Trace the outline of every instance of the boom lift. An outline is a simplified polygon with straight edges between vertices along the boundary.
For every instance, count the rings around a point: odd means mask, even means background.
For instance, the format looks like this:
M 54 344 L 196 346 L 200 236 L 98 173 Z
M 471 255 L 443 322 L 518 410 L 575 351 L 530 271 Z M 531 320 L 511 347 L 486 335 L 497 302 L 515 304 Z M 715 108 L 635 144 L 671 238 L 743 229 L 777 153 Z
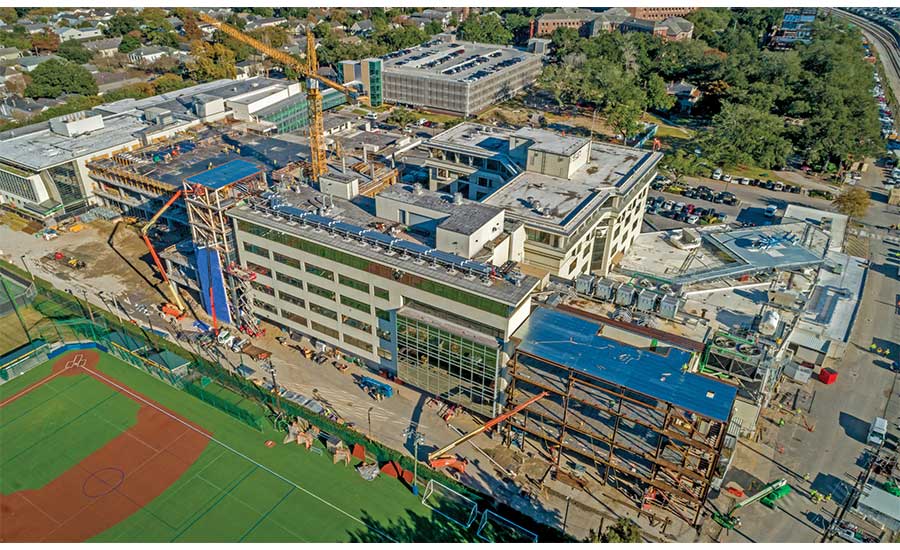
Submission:
M 430 466 L 436 469 L 447 467 L 454 469 L 460 473 L 464 473 L 467 460 L 449 455 L 447 454 L 459 445 L 490 429 L 515 415 L 534 403 L 547 396 L 549 392 L 543 392 L 518 405 L 509 411 L 498 416 L 492 419 L 470 432 L 462 436 L 446 446 L 433 452 L 428 455 L 428 459 Z
M 765 486 L 762 490 L 742 501 L 737 503 L 726 513 L 714 512 L 713 517 L 715 522 L 729 530 L 740 527 L 742 520 L 734 515 L 738 510 L 759 501 L 770 508 L 774 508 L 774 502 L 779 499 L 788 494 L 791 490 L 786 479 L 780 479 Z
M 162 308 L 162 312 L 172 316 L 179 320 L 183 319 L 187 309 L 179 294 L 178 290 L 175 284 L 168 276 L 148 236 L 148 232 L 158 220 L 171 206 L 178 198 L 187 193 L 194 193 L 193 189 L 186 192 L 184 189 L 179 189 L 163 206 L 141 229 L 141 236 L 145 243 L 149 251 L 157 269 L 164 281 L 168 286 L 170 294 L 171 302 L 164 304 Z
M 234 27 L 222 22 L 200 11 L 197 18 L 227 35 L 254 48 L 268 57 L 296 71 L 307 79 L 307 94 L 310 116 L 309 132 L 310 148 L 311 180 L 316 181 L 327 171 L 326 152 L 322 105 L 322 92 L 319 87 L 320 83 L 342 92 L 350 98 L 368 105 L 369 97 L 358 94 L 354 89 L 318 74 L 318 65 L 315 46 L 315 38 L 311 32 L 307 33 L 306 65 L 300 62 L 290 55 L 265 44 Z

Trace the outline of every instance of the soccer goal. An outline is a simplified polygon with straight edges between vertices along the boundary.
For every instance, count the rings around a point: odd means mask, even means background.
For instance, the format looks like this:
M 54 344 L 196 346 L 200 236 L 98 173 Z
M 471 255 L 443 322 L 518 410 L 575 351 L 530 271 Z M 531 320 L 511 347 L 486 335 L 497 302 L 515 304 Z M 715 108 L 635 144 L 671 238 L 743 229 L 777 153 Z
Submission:
M 529 530 L 489 510 L 485 510 L 482 516 L 476 535 L 481 540 L 491 543 L 538 543 L 538 536 Z
M 451 521 L 465 528 L 469 528 L 476 519 L 478 510 L 475 502 L 441 483 L 431 479 L 427 484 L 422 499 L 422 504 Z

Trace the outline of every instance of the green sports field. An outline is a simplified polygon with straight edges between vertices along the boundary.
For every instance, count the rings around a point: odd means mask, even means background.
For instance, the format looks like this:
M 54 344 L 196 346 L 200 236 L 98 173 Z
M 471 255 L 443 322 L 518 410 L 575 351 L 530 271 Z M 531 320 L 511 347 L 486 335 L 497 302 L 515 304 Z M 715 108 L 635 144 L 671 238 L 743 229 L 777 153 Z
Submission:
M 213 438 L 199 457 L 175 483 L 147 505 L 92 540 L 98 542 L 236 542 L 240 541 L 305 542 L 421 542 L 462 541 L 471 538 L 421 504 L 398 479 L 380 476 L 371 482 L 363 480 L 352 467 L 332 464 L 330 454 L 310 452 L 297 445 L 281 445 L 283 434 L 266 425 L 262 434 L 200 400 L 106 354 L 101 354 L 98 371 L 208 430 Z M 139 403 L 85 373 L 54 378 L 0 409 L 0 491 L 3 495 L 42 487 L 136 423 Z M 0 402 L 50 374 L 52 361 L 0 387 Z M 271 439 L 279 444 L 269 449 L 263 443 Z M 257 407 L 254 402 L 241 402 L 240 406 Z

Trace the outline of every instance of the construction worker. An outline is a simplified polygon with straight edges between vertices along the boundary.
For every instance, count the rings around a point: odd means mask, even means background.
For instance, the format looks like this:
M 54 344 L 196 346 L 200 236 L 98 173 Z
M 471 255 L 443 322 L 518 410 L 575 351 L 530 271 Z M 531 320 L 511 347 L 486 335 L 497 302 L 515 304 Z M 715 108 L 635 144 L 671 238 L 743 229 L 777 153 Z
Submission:
M 804 481 L 808 482 L 810 478 L 810 474 L 809 473 L 805 473 L 803 477 Z
M 877 353 L 878 355 L 882 355 L 884 350 L 883 349 L 879 347 L 878 349 L 877 347 Z
M 785 423 L 784 419 L 782 417 L 780 420 L 779 418 L 778 425 L 779 427 L 783 427 Z
M 825 500 L 826 502 L 830 502 L 832 500 L 832 496 L 830 492 L 829 494 L 826 495 Z
M 817 501 L 819 494 L 816 490 L 812 489 L 810 493 L 810 498 L 813 502 L 817 502 Z

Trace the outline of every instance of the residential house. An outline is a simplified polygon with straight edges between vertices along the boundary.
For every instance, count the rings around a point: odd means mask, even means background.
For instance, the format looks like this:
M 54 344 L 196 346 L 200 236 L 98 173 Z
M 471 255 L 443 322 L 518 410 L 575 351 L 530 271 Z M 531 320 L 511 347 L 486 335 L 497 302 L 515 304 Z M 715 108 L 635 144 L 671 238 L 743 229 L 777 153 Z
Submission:
M 368 36 L 374 32 L 374 27 L 372 21 L 368 19 L 358 21 L 351 26 L 350 29 L 351 34 L 361 36 Z
M 171 54 L 170 49 L 162 46 L 145 46 L 132 51 L 129 55 L 129 59 L 132 63 L 142 65 L 150 64 L 162 58 Z
M 55 55 L 45 55 L 41 56 L 32 56 L 22 57 L 17 60 L 18 66 L 25 72 L 30 73 L 41 64 L 52 59 L 62 60 L 63 59 Z
M 420 29 L 424 29 L 427 24 L 431 22 L 431 20 L 427 18 L 419 16 L 411 16 L 406 20 L 406 24 L 414 26 Z
M 420 15 L 431 20 L 436 20 L 443 26 L 441 27 L 448 25 L 453 14 L 452 10 L 446 9 L 425 9 Z
M 680 41 L 692 38 L 693 24 L 689 21 L 681 17 L 669 17 L 663 21 L 635 18 L 624 8 L 617 7 L 599 13 L 590 24 L 589 34 L 593 36 L 601 32 L 610 32 L 618 30 L 623 33 L 632 32 L 640 32 L 655 35 L 666 41 Z
M 700 99 L 703 96 L 698 87 L 683 80 L 679 82 L 671 82 L 667 84 L 667 94 L 676 97 L 676 102 L 672 110 L 678 112 L 687 113 L 689 114 Z
M 17 58 L 21 57 L 21 52 L 17 48 L 13 47 L 5 47 L 0 49 L 0 61 L 5 61 L 19 59 Z
M 174 30 L 179 31 L 183 28 L 183 21 L 177 17 L 171 16 L 166 19 L 173 28 Z
M 23 25 L 26 30 L 29 34 L 35 34 L 46 31 L 52 31 L 51 26 L 46 23 L 32 23 Z
M 0 85 L 3 85 L 9 93 L 10 88 L 9 84 L 16 80 L 23 80 L 24 78 L 19 70 L 12 66 L 4 66 L 0 68 Z
M 92 54 L 101 56 L 102 57 L 111 57 L 118 53 L 118 49 L 123 37 L 113 37 L 104 39 L 88 41 L 83 44 L 85 48 L 89 50 Z
M 7 119 L 18 120 L 23 120 L 39 114 L 52 107 L 57 106 L 65 102 L 63 99 L 57 99 L 45 98 L 35 99 L 12 95 L 4 98 L 0 104 L 0 115 Z
M 247 59 L 247 60 L 236 63 L 237 79 L 246 79 L 258 76 L 265 76 L 265 66 L 262 62 L 255 60 Z
M 261 17 L 248 22 L 245 28 L 245 31 L 251 31 L 269 27 L 273 27 L 288 23 L 286 19 L 282 17 Z
M 57 30 L 56 32 L 59 36 L 61 41 L 72 40 L 83 40 L 99 38 L 103 36 L 102 30 L 96 27 L 81 28 L 63 27 Z

